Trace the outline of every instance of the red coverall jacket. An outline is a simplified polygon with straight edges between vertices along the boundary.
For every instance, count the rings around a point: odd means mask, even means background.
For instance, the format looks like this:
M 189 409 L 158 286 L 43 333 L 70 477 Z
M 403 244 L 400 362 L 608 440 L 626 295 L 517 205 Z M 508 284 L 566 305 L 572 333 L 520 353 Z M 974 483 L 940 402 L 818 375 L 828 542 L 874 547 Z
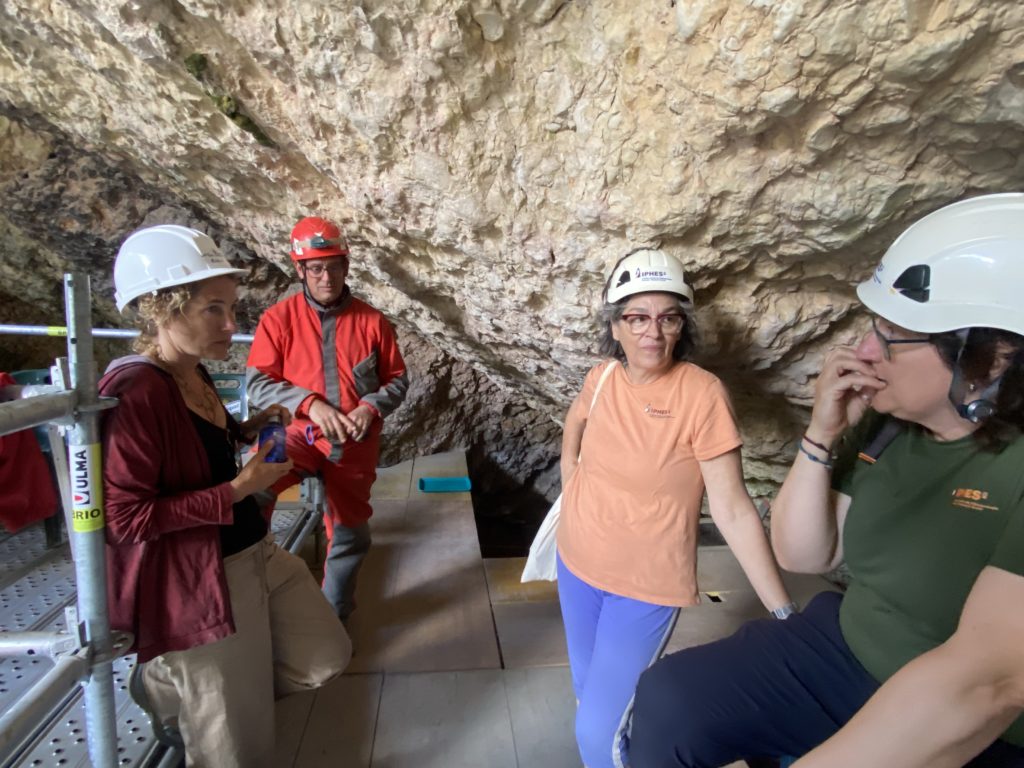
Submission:
M 58 501 L 46 460 L 42 454 L 33 431 L 29 429 L 0 437 L 0 521 L 12 533 L 32 523 L 50 516 L 56 508 Z M 16 384 L 15 380 L 6 373 L 0 373 L 0 387 Z
M 288 428 L 290 448 L 302 446 L 307 425 L 312 427 L 323 473 L 331 523 L 351 526 L 361 524 L 370 516 L 369 491 L 375 476 L 382 420 L 402 403 L 408 388 L 406 369 L 391 325 L 380 311 L 352 296 L 347 287 L 340 303 L 328 309 L 302 294 L 293 295 L 272 306 L 261 316 L 247 363 L 247 388 L 249 401 L 261 409 L 278 402 L 292 410 L 296 418 Z M 308 417 L 308 407 L 319 397 L 346 414 L 363 403 L 378 415 L 363 442 L 329 443 Z M 290 453 L 300 474 L 319 470 L 304 455 Z M 324 459 L 334 463 L 335 467 L 323 467 Z M 297 473 L 292 482 L 300 480 Z

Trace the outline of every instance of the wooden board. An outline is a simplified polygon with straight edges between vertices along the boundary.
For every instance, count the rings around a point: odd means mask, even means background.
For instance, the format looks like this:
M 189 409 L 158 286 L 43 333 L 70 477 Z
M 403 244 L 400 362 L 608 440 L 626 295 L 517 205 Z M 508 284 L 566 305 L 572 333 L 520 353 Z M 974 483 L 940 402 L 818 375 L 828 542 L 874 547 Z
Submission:
M 370 523 L 374 543 L 360 574 L 356 610 L 349 623 L 357 654 L 350 667 L 351 671 L 417 672 L 500 668 L 500 659 L 469 494 L 425 494 L 416 492 L 411 500 L 374 501 L 375 514 Z M 414 460 L 412 475 L 441 466 L 465 466 L 464 456 L 445 455 Z
M 378 715 L 383 679 L 382 675 L 352 675 L 347 673 L 311 694 L 299 694 L 315 697 L 311 713 L 308 719 L 302 741 L 295 757 L 294 768 L 369 768 L 378 721 Z
M 495 604 L 492 609 L 503 663 L 506 669 L 568 665 L 568 658 L 564 628 L 558 601 L 524 602 Z
M 517 761 L 520 768 L 579 768 L 581 763 L 574 737 L 575 703 L 568 666 L 554 668 L 506 670 L 504 677 L 510 712 Z
M 377 477 L 372 489 L 371 496 L 371 501 L 382 500 L 403 500 L 409 498 L 411 479 L 414 461 L 410 460 L 393 466 L 377 469 Z
M 520 579 L 526 560 L 525 556 L 516 558 L 490 558 L 484 560 L 484 564 L 490 598 L 493 604 L 528 601 L 558 601 L 557 582 L 537 581 L 522 583 Z
M 374 768 L 517 768 L 510 716 L 502 670 L 480 670 L 436 673 L 387 675 L 384 683 L 372 763 Z

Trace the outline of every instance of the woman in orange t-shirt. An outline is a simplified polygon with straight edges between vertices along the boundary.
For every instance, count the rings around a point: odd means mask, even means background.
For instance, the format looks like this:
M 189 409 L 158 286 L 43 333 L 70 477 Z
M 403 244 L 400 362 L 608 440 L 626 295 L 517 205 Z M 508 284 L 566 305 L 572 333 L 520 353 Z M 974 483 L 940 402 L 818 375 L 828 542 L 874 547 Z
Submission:
M 726 392 L 717 378 L 687 360 L 694 348 L 693 297 L 678 260 L 659 251 L 641 250 L 620 259 L 608 281 L 602 318 L 607 324 L 600 352 L 610 358 L 592 369 L 565 419 L 561 462 L 563 496 L 558 535 L 558 583 L 574 689 L 579 703 L 575 733 L 583 762 L 590 768 L 616 768 L 628 764 L 626 735 L 634 690 L 641 672 L 659 657 L 673 629 L 680 607 L 697 605 L 696 556 L 699 513 L 705 485 L 713 518 L 767 608 L 781 618 L 793 610 L 757 514 L 743 483 L 739 435 Z

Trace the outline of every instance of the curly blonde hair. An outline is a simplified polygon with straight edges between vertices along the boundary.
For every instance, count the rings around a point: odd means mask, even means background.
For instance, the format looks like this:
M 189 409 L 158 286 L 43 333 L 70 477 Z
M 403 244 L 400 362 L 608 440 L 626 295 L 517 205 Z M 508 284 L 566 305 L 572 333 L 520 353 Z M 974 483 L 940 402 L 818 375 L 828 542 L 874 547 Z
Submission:
M 141 296 L 133 302 L 134 322 L 140 331 L 140 335 L 133 341 L 133 348 L 137 353 L 159 357 L 157 339 L 158 329 L 180 313 L 197 292 L 199 283 L 191 283 L 161 290 Z

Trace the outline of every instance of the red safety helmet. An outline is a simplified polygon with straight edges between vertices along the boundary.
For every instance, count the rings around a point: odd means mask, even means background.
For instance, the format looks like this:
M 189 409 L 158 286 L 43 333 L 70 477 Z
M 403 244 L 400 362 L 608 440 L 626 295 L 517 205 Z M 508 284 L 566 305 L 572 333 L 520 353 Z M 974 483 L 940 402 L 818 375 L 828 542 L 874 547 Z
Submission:
M 293 261 L 302 261 L 310 259 L 334 256 L 347 256 L 349 252 L 347 244 L 338 227 L 334 224 L 318 217 L 306 217 L 299 221 L 292 230 L 291 237 L 291 257 Z

